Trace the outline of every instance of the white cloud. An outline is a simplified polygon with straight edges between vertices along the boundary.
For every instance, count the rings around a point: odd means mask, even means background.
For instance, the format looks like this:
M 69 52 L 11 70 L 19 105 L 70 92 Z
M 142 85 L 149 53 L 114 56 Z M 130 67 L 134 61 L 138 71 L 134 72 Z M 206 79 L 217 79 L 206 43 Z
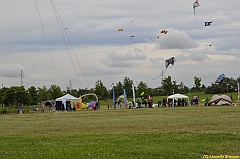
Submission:
M 186 32 L 177 30 L 172 28 L 169 28 L 167 34 L 161 34 L 159 39 L 155 42 L 157 42 L 157 47 L 160 49 L 189 49 L 196 48 L 198 46 L 196 42 L 192 39 L 191 39 L 189 35 L 186 34 Z

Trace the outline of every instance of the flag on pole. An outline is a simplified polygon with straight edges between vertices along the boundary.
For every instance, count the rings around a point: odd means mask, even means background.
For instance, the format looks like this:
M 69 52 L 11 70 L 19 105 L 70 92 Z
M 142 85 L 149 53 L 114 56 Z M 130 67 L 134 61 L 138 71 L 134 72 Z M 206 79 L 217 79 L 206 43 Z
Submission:
M 124 105 L 126 108 L 127 103 L 126 90 L 124 88 Z
M 133 83 L 132 85 L 133 97 L 133 101 L 135 105 L 135 91 Z
M 238 82 L 238 101 L 240 97 L 240 82 Z
M 112 83 L 112 87 L 113 95 L 112 93 L 113 105 L 117 104 L 116 103 L 115 95 L 114 88 L 114 83 Z

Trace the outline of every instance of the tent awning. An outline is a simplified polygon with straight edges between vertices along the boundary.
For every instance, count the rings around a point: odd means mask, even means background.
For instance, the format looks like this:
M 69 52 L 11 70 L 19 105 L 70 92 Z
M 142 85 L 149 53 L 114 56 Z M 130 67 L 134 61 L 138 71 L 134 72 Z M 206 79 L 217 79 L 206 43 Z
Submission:
M 56 99 L 56 101 L 63 101 L 61 100 L 65 98 L 66 101 L 79 100 L 79 98 L 77 98 L 69 94 L 67 94 L 63 96 Z
M 187 99 L 187 102 L 189 102 L 189 97 L 181 94 L 174 94 L 172 95 L 167 97 L 167 102 L 169 98 L 170 99 L 184 99 L 182 98 Z

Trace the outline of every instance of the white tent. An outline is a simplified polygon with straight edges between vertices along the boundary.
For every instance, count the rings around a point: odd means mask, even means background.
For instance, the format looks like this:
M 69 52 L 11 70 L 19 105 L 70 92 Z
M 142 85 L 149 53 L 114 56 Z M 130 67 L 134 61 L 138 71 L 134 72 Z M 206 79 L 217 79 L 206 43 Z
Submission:
M 65 100 L 66 101 L 79 100 L 79 98 L 77 98 L 69 94 L 67 94 L 63 96 L 56 99 L 56 101 L 61 101 Z
M 220 95 L 213 95 L 210 101 L 209 102 L 210 105 L 231 105 L 232 103 L 232 101 L 230 97 L 226 95 L 222 95 L 218 94 Z
M 187 104 L 189 101 L 189 97 L 181 94 L 174 94 L 172 95 L 167 97 L 167 102 L 169 98 L 170 99 L 184 99 L 182 98 L 187 99 Z

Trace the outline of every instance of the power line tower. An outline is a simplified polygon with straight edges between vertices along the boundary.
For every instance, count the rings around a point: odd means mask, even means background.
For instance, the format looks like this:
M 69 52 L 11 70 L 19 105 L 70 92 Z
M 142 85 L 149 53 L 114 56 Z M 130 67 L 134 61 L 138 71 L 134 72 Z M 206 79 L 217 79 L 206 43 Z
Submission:
M 21 79 L 20 84 L 20 86 L 23 86 L 23 82 L 24 74 L 23 76 L 24 72 L 21 70 L 20 74 L 19 75 Z

